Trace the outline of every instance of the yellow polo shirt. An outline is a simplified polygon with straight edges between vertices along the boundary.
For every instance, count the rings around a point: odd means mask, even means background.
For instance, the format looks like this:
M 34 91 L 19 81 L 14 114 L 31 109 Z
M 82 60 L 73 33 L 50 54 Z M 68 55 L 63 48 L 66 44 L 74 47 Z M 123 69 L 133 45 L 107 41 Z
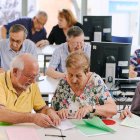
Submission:
M 3 105 L 10 110 L 18 112 L 31 112 L 33 108 L 36 111 L 41 109 L 46 105 L 45 102 L 41 96 L 37 83 L 33 83 L 26 91 L 22 92 L 20 96 L 18 97 L 14 88 L 13 87 L 10 76 L 10 71 L 8 71 L 0 74 L 0 105 Z

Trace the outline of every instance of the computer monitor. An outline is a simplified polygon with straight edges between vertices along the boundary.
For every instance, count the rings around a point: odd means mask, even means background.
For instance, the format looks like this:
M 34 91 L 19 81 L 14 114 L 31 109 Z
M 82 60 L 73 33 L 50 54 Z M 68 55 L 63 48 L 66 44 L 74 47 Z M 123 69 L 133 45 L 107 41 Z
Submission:
M 125 79 L 129 78 L 129 70 L 131 46 L 132 45 L 128 43 L 124 43 L 108 42 L 91 42 L 91 50 L 90 67 L 90 71 L 95 72 L 101 76 L 102 78 L 106 77 L 106 63 L 115 64 L 115 78 Z M 107 70 L 107 74 L 109 74 L 112 72 L 108 71 Z
M 112 16 L 83 16 L 83 28 L 85 36 L 85 41 L 100 41 L 100 42 L 102 41 L 111 42 L 112 38 L 111 36 L 112 28 Z

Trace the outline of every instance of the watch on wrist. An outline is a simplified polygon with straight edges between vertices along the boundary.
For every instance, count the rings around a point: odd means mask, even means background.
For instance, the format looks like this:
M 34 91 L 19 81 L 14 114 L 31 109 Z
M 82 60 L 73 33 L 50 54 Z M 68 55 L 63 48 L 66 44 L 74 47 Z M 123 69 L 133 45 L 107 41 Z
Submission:
M 92 106 L 92 113 L 95 113 L 96 111 L 96 107 L 94 106 L 96 105 Z

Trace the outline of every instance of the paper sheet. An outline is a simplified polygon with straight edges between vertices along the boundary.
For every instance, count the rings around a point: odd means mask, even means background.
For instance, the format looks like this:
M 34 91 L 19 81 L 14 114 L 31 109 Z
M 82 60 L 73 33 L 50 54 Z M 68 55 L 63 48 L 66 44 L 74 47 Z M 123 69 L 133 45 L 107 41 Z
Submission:
M 37 134 L 36 130 L 33 128 L 18 127 L 12 126 L 14 127 L 10 127 L 6 129 L 6 131 L 8 135 L 9 140 L 20 140 L 18 139 L 23 140 L 40 140 L 38 135 Z
M 77 121 L 73 121 L 73 122 L 76 126 L 84 135 L 88 136 L 92 136 L 97 135 L 106 134 L 110 132 L 110 133 L 114 133 L 116 131 L 114 130 L 109 127 L 105 125 L 99 117 L 94 116 L 92 119 L 82 120 Z
M 140 117 L 139 117 L 136 115 L 132 114 L 132 117 L 127 117 L 121 122 L 121 126 L 122 125 L 126 126 L 140 129 Z
M 60 125 L 56 126 L 53 127 L 55 127 L 62 130 L 65 130 L 74 128 L 76 126 L 74 124 L 69 121 L 71 120 L 65 119 L 67 120 L 62 120 Z

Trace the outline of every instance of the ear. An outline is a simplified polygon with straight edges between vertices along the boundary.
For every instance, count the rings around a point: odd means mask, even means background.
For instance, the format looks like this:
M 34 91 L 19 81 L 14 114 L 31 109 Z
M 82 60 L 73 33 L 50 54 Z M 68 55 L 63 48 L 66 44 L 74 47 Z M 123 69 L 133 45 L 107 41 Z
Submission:
M 86 75 L 88 75 L 90 71 L 90 69 L 89 67 L 86 71 Z
M 13 75 L 16 76 L 17 76 L 18 72 L 18 68 L 13 68 Z

